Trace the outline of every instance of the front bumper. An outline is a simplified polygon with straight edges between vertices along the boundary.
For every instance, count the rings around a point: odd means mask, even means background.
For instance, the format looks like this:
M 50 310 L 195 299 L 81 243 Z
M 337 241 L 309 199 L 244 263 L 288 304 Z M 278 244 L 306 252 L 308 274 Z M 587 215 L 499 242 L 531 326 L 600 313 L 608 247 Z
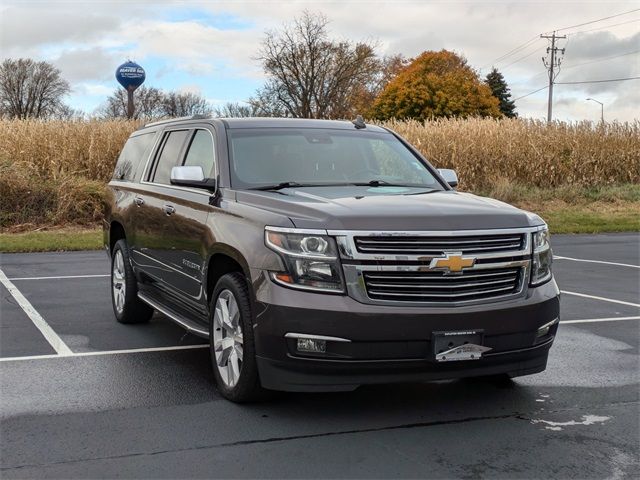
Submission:
M 258 368 L 263 386 L 269 389 L 291 391 L 329 391 L 352 390 L 363 384 L 424 381 L 451 378 L 500 374 L 519 376 L 543 371 L 557 330 L 557 323 L 543 336 L 536 336 L 539 328 L 559 317 L 559 292 L 554 280 L 539 287 L 529 289 L 526 297 L 488 304 L 463 307 L 426 307 L 384 306 L 359 303 L 350 297 L 311 293 L 293 290 L 274 284 L 261 272 L 253 271 L 256 315 L 254 330 Z M 439 363 L 435 361 L 431 340 L 434 331 L 483 330 L 484 345 L 492 349 L 479 360 Z M 326 355 L 300 354 L 296 349 L 295 339 L 285 338 L 286 333 L 298 333 L 347 339 L 351 342 L 328 342 Z

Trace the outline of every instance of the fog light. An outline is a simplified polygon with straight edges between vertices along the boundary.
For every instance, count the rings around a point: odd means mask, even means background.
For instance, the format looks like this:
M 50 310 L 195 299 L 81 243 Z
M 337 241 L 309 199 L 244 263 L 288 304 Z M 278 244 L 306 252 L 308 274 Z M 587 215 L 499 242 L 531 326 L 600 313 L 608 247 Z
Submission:
M 326 353 L 326 341 L 308 338 L 297 338 L 297 349 L 299 352 L 316 353 Z
M 552 321 L 542 326 L 537 330 L 537 334 L 536 336 L 537 338 L 545 336 L 549 334 L 550 328 L 558 322 L 557 318 Z

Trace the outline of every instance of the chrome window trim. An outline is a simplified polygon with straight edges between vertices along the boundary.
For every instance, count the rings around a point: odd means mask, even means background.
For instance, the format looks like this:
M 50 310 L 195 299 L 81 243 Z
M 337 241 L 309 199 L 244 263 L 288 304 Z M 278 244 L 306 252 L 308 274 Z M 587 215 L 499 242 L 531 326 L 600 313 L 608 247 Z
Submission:
M 218 156 L 216 151 L 217 143 L 214 135 L 209 129 L 201 126 L 196 126 L 186 124 L 174 126 L 177 128 L 168 128 L 161 131 L 148 158 L 139 183 L 145 185 L 156 186 L 205 195 L 209 197 L 216 194 L 219 188 L 217 184 L 215 190 L 211 191 L 207 189 L 198 189 L 154 182 L 145 180 L 149 173 L 149 168 L 153 166 L 153 162 L 158 156 L 158 151 L 159 143 L 164 139 L 166 134 L 175 131 L 193 131 L 188 141 L 193 141 L 193 136 L 197 130 L 204 130 L 208 132 L 212 138 L 214 157 L 214 168 L 215 178 L 219 178 Z M 190 144 L 184 152 L 183 161 L 186 157 Z

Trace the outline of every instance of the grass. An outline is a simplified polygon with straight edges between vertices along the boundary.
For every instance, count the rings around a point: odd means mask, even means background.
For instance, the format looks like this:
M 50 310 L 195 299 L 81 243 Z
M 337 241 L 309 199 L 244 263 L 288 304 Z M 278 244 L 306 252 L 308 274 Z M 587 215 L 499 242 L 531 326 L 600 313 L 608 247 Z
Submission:
M 484 193 L 538 214 L 549 223 L 552 234 L 577 233 L 640 232 L 640 185 L 630 185 L 584 190 L 571 188 L 550 190 L 526 188 L 508 188 L 504 186 Z M 26 252 L 49 251 L 93 250 L 102 249 L 102 230 L 98 228 L 63 228 L 23 233 L 0 233 L 0 252 Z
M 71 228 L 67 229 L 62 229 L 38 231 L 23 233 L 0 233 L 0 252 L 6 253 L 27 252 L 62 251 L 95 250 L 102 248 L 102 230 L 97 228 L 84 229 Z

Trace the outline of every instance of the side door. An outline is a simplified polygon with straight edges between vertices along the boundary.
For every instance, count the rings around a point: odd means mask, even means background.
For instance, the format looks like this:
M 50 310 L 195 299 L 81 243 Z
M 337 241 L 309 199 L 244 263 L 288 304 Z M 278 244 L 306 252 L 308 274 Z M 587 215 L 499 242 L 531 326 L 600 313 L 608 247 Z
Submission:
M 207 225 L 207 218 L 210 210 L 209 200 L 213 192 L 206 190 L 171 185 L 169 179 L 161 176 L 154 175 L 153 180 L 154 189 L 160 201 L 158 205 L 164 215 L 162 245 L 162 249 L 157 254 L 166 270 L 163 280 L 169 290 L 166 295 L 178 307 L 196 315 L 196 318 L 206 321 L 207 308 L 203 281 L 209 232 Z M 206 177 L 215 178 L 217 174 L 214 135 L 207 125 L 190 129 L 183 151 L 176 165 L 201 166 Z
M 182 160 L 185 146 L 190 133 L 188 128 L 164 131 L 158 148 L 143 177 L 135 199 L 137 207 L 135 235 L 135 247 L 131 253 L 139 271 L 143 290 L 150 286 L 166 292 L 171 272 L 169 267 L 164 259 L 166 250 L 170 248 L 165 239 L 166 224 L 169 219 L 164 206 L 171 203 L 171 192 L 157 187 L 169 184 L 170 170 Z

